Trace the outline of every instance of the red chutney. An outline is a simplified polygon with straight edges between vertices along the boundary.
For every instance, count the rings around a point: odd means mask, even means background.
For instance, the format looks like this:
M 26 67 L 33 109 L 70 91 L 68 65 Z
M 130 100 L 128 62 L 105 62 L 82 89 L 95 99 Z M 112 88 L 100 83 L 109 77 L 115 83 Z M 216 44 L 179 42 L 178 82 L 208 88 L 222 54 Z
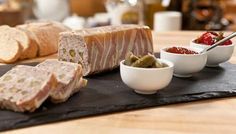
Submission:
M 197 52 L 190 50 L 186 48 L 180 47 L 171 47 L 173 48 L 169 48 L 165 51 L 172 53 L 181 54 L 199 54 Z
M 224 36 L 222 32 L 217 33 L 215 32 L 206 32 L 204 33 L 198 38 L 194 41 L 195 43 L 207 45 L 212 45 L 218 41 L 224 38 Z M 230 45 L 232 44 L 232 41 L 230 40 L 225 41 L 222 45 L 221 43 L 221 46 Z

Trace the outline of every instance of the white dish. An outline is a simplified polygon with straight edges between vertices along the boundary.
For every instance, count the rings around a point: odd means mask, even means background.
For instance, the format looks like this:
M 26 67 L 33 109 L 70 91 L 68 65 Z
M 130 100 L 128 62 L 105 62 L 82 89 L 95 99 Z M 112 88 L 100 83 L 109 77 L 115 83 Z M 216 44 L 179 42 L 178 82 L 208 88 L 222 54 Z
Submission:
M 219 46 L 217 46 L 217 47 L 213 49 L 208 52 L 207 53 L 207 58 L 208 56 L 206 66 L 211 67 L 216 67 L 220 65 L 218 64 L 228 61 L 230 59 L 233 53 L 235 44 L 231 44 L 233 45 Z M 193 40 L 190 43 L 190 47 L 193 48 L 197 48 L 202 50 L 206 48 L 210 47 L 210 46 L 202 44 L 195 43 Z
M 207 55 L 206 53 L 202 54 L 178 54 L 167 52 L 165 51 L 169 48 L 172 48 L 170 47 L 166 48 L 161 49 L 161 51 L 160 55 L 161 59 L 169 60 L 170 61 L 174 63 L 174 76 L 179 77 L 191 77 L 193 74 L 198 72 L 202 70 L 204 67 L 206 63 L 207 59 Z M 177 47 L 181 47 L 186 48 L 190 50 L 192 50 L 196 52 L 200 52 L 200 50 L 199 49 L 189 48 L 191 47 L 175 46 Z
M 164 88 L 169 84 L 172 79 L 173 75 L 173 63 L 170 62 L 166 60 L 158 59 L 157 60 L 168 65 L 168 67 L 160 68 L 140 68 L 128 66 L 124 64 L 124 60 L 120 62 L 120 72 L 122 80 L 127 86 L 133 89 L 134 89 L 135 92 L 141 94 L 153 94 L 157 92 L 159 90 Z

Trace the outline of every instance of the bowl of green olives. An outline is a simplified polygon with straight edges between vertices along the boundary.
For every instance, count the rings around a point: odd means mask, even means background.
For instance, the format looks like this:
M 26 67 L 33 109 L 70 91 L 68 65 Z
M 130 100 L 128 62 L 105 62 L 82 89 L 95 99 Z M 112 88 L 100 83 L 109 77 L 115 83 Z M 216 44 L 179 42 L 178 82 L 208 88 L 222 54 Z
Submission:
M 156 58 L 155 56 L 150 54 L 143 56 L 137 56 L 131 53 L 129 53 L 124 60 L 120 62 L 120 74 L 123 82 L 129 87 L 133 89 L 136 93 L 143 94 L 153 94 L 157 92 L 157 91 L 166 87 L 171 82 L 173 74 L 173 69 L 174 65 L 171 61 Z

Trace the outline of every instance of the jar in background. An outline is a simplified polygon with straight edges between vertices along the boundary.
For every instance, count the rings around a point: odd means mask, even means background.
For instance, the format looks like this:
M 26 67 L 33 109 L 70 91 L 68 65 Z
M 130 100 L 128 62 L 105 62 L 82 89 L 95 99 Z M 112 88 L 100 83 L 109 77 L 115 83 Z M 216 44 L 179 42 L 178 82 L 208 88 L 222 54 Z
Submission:
M 144 16 L 145 24 L 149 26 L 149 27 L 153 29 L 154 28 L 153 24 L 154 20 L 154 14 L 157 12 L 161 11 L 165 11 L 167 7 L 170 4 L 168 3 L 169 1 L 166 3 L 162 1 L 164 0 L 145 0 L 144 3 L 145 3 L 144 8 Z
M 106 3 L 106 8 L 109 14 L 110 20 L 112 25 L 129 24 L 144 24 L 143 17 L 143 0 L 107 0 Z

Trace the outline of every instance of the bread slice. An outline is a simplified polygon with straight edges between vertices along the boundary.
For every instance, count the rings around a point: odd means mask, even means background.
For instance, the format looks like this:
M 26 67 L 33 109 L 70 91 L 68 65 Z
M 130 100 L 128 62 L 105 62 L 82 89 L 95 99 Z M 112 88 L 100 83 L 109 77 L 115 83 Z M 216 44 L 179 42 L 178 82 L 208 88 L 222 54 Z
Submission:
M 4 25 L 6 26 L 0 26 L 0 37 L 8 38 L 8 39 L 10 38 L 15 40 L 18 41 L 19 45 L 23 46 L 22 47 L 22 52 L 20 56 L 20 59 L 24 59 L 37 57 L 36 56 L 38 51 L 38 47 L 34 40 L 29 37 L 31 37 L 31 33 L 27 31 L 16 28 L 11 27 Z
M 20 28 L 15 28 L 17 29 L 25 33 L 26 33 L 26 34 L 28 37 L 30 41 L 29 47 L 30 46 L 28 50 L 27 50 L 23 53 L 21 54 L 20 58 L 21 60 L 26 59 L 34 58 L 38 55 L 39 51 L 38 45 L 36 39 L 35 35 L 31 32 L 29 30 Z
M 51 92 L 57 84 L 57 81 L 54 75 L 51 73 L 41 69 L 29 66 L 22 65 L 18 65 L 11 70 L 9 71 L 0 78 L 0 107 L 4 109 L 7 109 L 20 112 L 24 112 L 27 111 L 32 112 L 36 109 L 40 107 L 40 106 L 48 97 Z
M 23 29 L 27 29 L 29 31 L 33 33 L 36 38 L 36 41 L 38 45 L 39 49 L 39 56 L 44 56 L 52 54 L 57 52 L 58 48 L 58 45 L 59 33 L 62 32 L 70 30 L 70 29 L 66 27 L 62 24 L 58 22 L 51 22 L 46 21 L 48 22 L 35 22 L 22 25 L 16 26 Z
M 12 63 L 18 60 L 21 55 L 22 51 L 23 48 L 21 46 L 17 41 L 8 37 L 0 36 L 0 62 L 7 63 Z
M 58 83 L 57 87 L 56 88 L 52 93 L 51 91 L 51 101 L 55 103 L 63 102 L 67 100 L 71 95 L 79 91 L 82 87 L 86 86 L 87 82 L 86 80 L 82 78 L 82 69 L 81 65 L 74 63 L 67 62 L 61 61 L 56 60 L 58 59 L 49 59 L 35 66 L 41 69 L 44 69 L 51 72 L 56 76 Z

